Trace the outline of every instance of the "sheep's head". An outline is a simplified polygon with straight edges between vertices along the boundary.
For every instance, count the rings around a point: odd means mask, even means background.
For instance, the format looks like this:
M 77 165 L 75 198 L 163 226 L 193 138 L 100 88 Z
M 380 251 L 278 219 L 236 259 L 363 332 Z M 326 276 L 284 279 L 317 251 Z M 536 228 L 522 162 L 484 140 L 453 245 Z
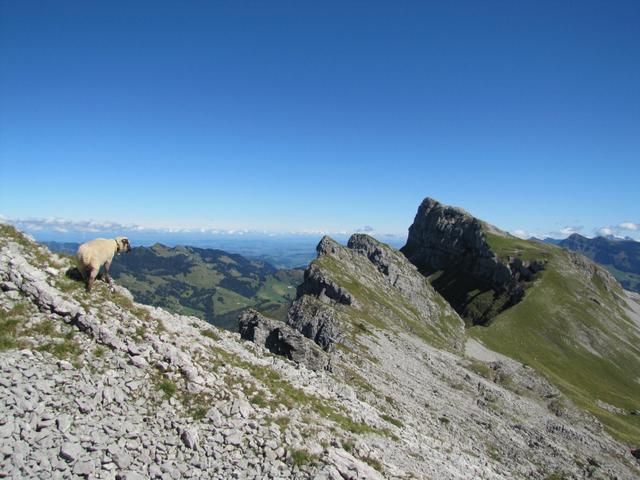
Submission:
M 115 240 L 117 244 L 117 248 L 118 252 L 130 252 L 131 250 L 131 246 L 129 240 L 125 237 L 120 236 L 115 238 Z

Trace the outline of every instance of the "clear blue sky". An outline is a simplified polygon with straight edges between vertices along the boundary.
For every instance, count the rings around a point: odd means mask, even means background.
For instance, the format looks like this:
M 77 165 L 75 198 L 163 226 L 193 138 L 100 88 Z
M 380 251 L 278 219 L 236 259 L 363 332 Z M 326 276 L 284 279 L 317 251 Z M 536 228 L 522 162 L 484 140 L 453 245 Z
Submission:
M 551 232 L 572 227 L 588 234 L 601 227 L 640 223 L 640 1 L 461 2 L 237 1 L 220 2 L 52 1 L 0 1 L 0 214 L 8 218 L 94 219 L 145 225 L 295 230 L 347 230 L 369 225 L 378 231 L 405 232 L 425 195 L 462 207 L 502 228 L 532 233 Z

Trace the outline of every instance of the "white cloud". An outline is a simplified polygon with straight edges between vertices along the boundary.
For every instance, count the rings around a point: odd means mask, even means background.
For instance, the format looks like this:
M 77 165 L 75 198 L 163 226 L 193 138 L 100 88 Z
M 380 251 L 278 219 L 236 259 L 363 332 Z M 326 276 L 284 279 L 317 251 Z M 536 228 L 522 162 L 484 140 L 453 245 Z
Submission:
M 640 229 L 640 225 L 636 223 L 630 222 L 622 222 L 617 226 L 621 229 L 625 230 L 636 231 Z
M 530 237 L 526 231 L 521 229 L 516 229 L 511 232 L 513 235 L 522 239 L 526 239 Z
M 267 235 L 271 236 L 286 235 L 315 236 L 322 235 L 335 235 L 342 236 L 349 235 L 353 231 L 345 229 L 313 229 L 293 231 L 279 231 L 238 228 L 223 228 L 199 225 L 161 223 L 141 225 L 137 224 L 125 224 L 113 221 L 82 220 L 78 221 L 54 217 L 44 218 L 10 218 L 0 215 L 0 221 L 14 225 L 21 231 L 41 234 L 50 233 L 67 234 L 71 235 L 78 234 L 102 235 L 135 234 L 144 234 L 148 235 L 161 234 L 172 234 L 176 235 L 187 234 L 218 236 L 231 236 L 238 237 L 254 235 Z M 362 232 L 366 232 L 372 235 L 378 234 L 371 226 L 365 226 L 356 230 Z
M 568 236 L 577 233 L 578 233 L 584 228 L 581 226 L 566 226 L 560 230 L 560 234 Z
M 599 229 L 598 228 L 597 232 L 599 235 L 606 236 L 614 235 L 615 234 L 613 229 L 609 227 L 603 227 Z

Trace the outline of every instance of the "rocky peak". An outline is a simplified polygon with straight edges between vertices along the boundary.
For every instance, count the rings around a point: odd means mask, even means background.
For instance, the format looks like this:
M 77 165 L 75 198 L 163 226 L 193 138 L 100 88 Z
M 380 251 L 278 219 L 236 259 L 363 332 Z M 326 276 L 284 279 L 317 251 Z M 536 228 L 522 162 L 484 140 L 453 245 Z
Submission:
M 504 273 L 496 273 L 496 269 L 503 271 L 498 262 L 496 256 L 487 243 L 481 222 L 461 209 L 444 205 L 431 198 L 426 198 L 420 205 L 413 223 L 410 227 L 407 243 L 401 250 L 413 264 L 417 266 L 419 270 L 428 275 L 436 271 L 458 266 L 472 270 L 472 274 L 488 282 L 499 281 L 503 281 Z
M 340 251 L 341 245 L 329 236 L 324 235 L 316 247 L 317 256 L 336 254 Z
M 455 313 L 438 295 L 419 272 L 400 252 L 365 234 L 353 234 L 346 247 L 325 236 L 317 247 L 318 257 L 305 271 L 303 283 L 298 287 L 298 297 L 288 312 L 287 323 L 294 328 L 315 341 L 326 351 L 332 350 L 335 342 L 345 339 L 351 335 L 350 330 L 354 327 L 350 318 L 360 315 L 356 312 L 361 310 L 364 317 L 379 317 L 379 323 L 420 330 L 425 335 L 424 329 L 434 329 L 434 338 L 446 339 L 444 343 L 453 348 L 461 348 L 462 324 Z M 456 325 L 445 329 L 439 329 L 434 326 L 447 317 Z M 387 297 L 394 300 L 389 302 L 383 301 Z
M 426 276 L 433 276 L 433 285 L 451 304 L 457 311 L 471 323 L 486 323 L 498 313 L 521 300 L 524 294 L 522 282 L 531 280 L 536 273 L 543 268 L 543 263 L 515 258 L 500 258 L 487 241 L 487 234 L 500 238 L 513 238 L 504 232 L 481 221 L 459 208 L 444 205 L 431 198 L 426 198 L 419 207 L 413 223 L 409 229 L 407 243 L 401 250 L 408 259 Z M 486 292 L 481 305 L 468 296 L 471 291 Z

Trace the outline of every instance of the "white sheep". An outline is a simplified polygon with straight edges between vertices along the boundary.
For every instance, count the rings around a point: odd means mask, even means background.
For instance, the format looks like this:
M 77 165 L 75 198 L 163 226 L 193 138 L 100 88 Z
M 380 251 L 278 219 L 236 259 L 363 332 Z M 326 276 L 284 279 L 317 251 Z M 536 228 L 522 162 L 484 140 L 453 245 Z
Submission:
M 128 238 L 119 236 L 114 239 L 104 239 L 100 238 L 92 240 L 80 245 L 76 254 L 77 266 L 85 281 L 87 291 L 91 291 L 94 281 L 98 274 L 101 267 L 104 267 L 104 279 L 111 286 L 111 280 L 109 276 L 109 269 L 115 254 L 121 252 L 130 252 L 131 248 Z

